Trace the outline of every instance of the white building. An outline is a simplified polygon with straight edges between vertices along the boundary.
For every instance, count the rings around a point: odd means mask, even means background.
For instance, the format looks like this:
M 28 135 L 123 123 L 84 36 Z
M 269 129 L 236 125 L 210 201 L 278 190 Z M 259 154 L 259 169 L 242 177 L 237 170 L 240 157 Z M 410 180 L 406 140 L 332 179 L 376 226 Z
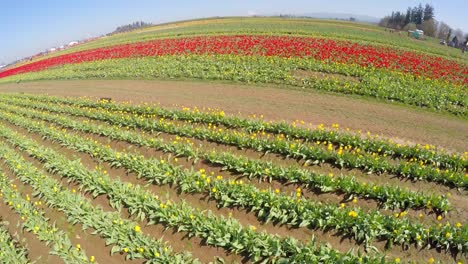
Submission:
M 68 46 L 73 46 L 79 44 L 77 41 L 73 41 L 69 43 Z

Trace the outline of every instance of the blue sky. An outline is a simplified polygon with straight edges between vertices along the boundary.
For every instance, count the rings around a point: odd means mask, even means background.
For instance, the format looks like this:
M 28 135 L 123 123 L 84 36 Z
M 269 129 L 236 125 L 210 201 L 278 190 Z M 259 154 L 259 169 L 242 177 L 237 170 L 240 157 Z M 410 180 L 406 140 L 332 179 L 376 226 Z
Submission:
M 7 63 L 19 58 L 31 55 L 51 47 L 109 32 L 120 25 L 142 20 L 148 22 L 159 23 L 191 18 L 258 14 L 276 14 L 285 13 L 289 14 L 322 12 L 337 13 L 349 13 L 379 17 L 389 14 L 393 10 L 405 11 L 408 6 L 415 6 L 422 1 L 404 0 L 374 1 L 370 0 L 265 0 L 208 0 L 188 1 L 130 0 L 82 0 L 76 1 L 70 0 L 0 0 L 0 64 Z M 435 7 L 436 19 L 444 21 L 454 28 L 459 28 L 468 33 L 468 21 L 464 12 L 468 9 L 466 0 L 433 0 L 428 2 Z

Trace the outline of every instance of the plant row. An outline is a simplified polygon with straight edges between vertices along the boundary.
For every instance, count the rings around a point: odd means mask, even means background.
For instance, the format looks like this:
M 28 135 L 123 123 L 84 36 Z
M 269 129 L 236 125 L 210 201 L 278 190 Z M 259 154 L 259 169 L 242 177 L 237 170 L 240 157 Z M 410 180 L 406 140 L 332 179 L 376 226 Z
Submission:
M 456 49 L 444 49 L 430 44 L 428 45 L 416 43 L 410 39 L 395 37 L 384 32 L 380 32 L 373 30 L 355 30 L 358 28 L 345 26 L 341 23 L 336 23 L 328 21 L 324 23 L 314 21 L 310 22 L 305 20 L 295 19 L 292 23 L 279 19 L 270 19 L 260 18 L 246 20 L 244 17 L 241 24 L 238 19 L 233 19 L 229 21 L 225 18 L 221 23 L 217 21 L 213 23 L 205 23 L 197 25 L 192 24 L 174 28 L 143 32 L 135 32 L 130 34 L 114 35 L 107 38 L 87 43 L 54 53 L 47 56 L 55 56 L 80 51 L 120 44 L 125 44 L 165 38 L 182 38 L 191 36 L 230 35 L 266 35 L 287 36 L 303 36 L 310 37 L 311 35 L 322 38 L 340 40 L 352 41 L 364 45 L 371 44 L 379 47 L 382 46 L 390 47 L 400 50 L 406 50 L 419 53 L 433 55 L 449 59 L 464 58 Z
M 0 156 L 8 168 L 16 174 L 17 178 L 34 189 L 36 195 L 46 200 L 48 206 L 63 212 L 67 216 L 69 223 L 74 224 L 81 223 L 84 229 L 92 228 L 94 230 L 93 234 L 98 234 L 106 240 L 106 245 L 114 244 L 111 250 L 111 254 L 118 252 L 123 252 L 124 248 L 128 249 L 127 258 L 132 259 L 146 259 L 148 263 L 192 263 L 197 261 L 192 259 L 188 253 L 173 253 L 171 248 L 161 240 L 156 240 L 142 233 L 136 223 L 128 220 L 122 219 L 118 212 L 105 212 L 101 207 L 95 208 L 89 199 L 74 193 L 61 185 L 58 181 L 44 174 L 33 165 L 25 160 L 13 150 L 4 144 L 0 144 Z
M 26 72 L 43 70 L 47 68 L 61 65 L 120 58 L 195 54 L 199 55 L 208 54 L 220 54 L 258 56 L 277 56 L 285 58 L 297 57 L 302 58 L 312 58 L 319 61 L 333 62 L 343 64 L 349 64 L 372 68 L 382 68 L 413 75 L 427 78 L 444 80 L 456 83 L 468 83 L 468 79 L 464 75 L 467 69 L 466 65 L 438 57 L 419 54 L 413 52 L 397 50 L 387 47 L 377 47 L 370 45 L 363 45 L 347 41 L 306 37 L 282 36 L 236 35 L 238 36 L 202 36 L 166 39 L 161 39 L 144 42 L 106 47 L 78 52 L 45 59 L 0 72 L 0 78 Z
M 170 55 L 151 57 L 115 59 L 86 62 L 78 64 L 69 64 L 37 72 L 31 72 L 0 79 L 0 82 L 11 82 L 64 79 L 193 79 L 230 81 L 248 83 L 261 83 L 274 84 L 304 89 L 311 89 L 344 94 L 350 94 L 374 98 L 389 102 L 398 102 L 404 104 L 446 112 L 464 117 L 468 116 L 464 91 L 466 86 L 453 84 L 448 82 L 416 77 L 410 74 L 398 73 L 383 69 L 377 69 L 330 62 L 326 63 L 309 58 L 266 56 L 212 55 L 196 55 L 190 54 L 177 56 Z M 324 78 L 313 77 L 315 72 L 324 73 Z M 312 72 L 311 76 L 302 76 L 301 72 Z
M 87 140 L 68 132 L 64 133 L 57 129 L 29 121 L 23 124 L 29 123 L 29 130 L 37 132 L 46 137 L 78 151 L 87 153 L 103 162 L 109 162 L 112 166 L 125 169 L 156 184 L 171 184 L 177 186 L 182 192 L 195 193 L 207 193 L 222 207 L 239 207 L 248 209 L 256 213 L 259 219 L 266 222 L 270 221 L 293 226 L 306 226 L 310 228 L 334 229 L 352 237 L 357 241 L 364 242 L 369 245 L 374 238 L 386 240 L 388 245 L 396 244 L 414 243 L 421 246 L 426 246 L 465 252 L 464 243 L 468 229 L 464 224 L 427 227 L 403 217 L 386 216 L 377 211 L 364 211 L 359 208 L 344 208 L 338 205 L 317 203 L 303 198 L 300 191 L 289 195 L 280 194 L 271 190 L 259 190 L 251 184 L 246 184 L 241 181 L 219 179 L 208 175 L 203 171 L 194 172 L 194 171 L 174 166 L 165 160 L 147 159 L 140 155 L 118 152 L 91 140 Z M 404 217 L 404 213 L 399 215 Z M 447 232 L 451 236 L 446 236 Z
M 397 186 L 362 183 L 349 176 L 337 176 L 316 173 L 298 166 L 282 167 L 266 161 L 252 159 L 234 155 L 228 152 L 208 151 L 193 147 L 182 138 L 176 137 L 175 141 L 165 143 L 162 138 L 155 138 L 143 135 L 134 131 L 126 130 L 107 125 L 97 125 L 87 122 L 78 122 L 68 118 L 37 111 L 25 111 L 21 109 L 10 107 L 15 113 L 52 122 L 63 127 L 79 131 L 105 136 L 111 139 L 124 141 L 141 146 L 150 147 L 180 156 L 184 156 L 194 160 L 203 159 L 213 164 L 222 165 L 226 169 L 248 176 L 260 179 L 268 178 L 293 183 L 303 184 L 307 187 L 324 192 L 344 192 L 350 200 L 355 196 L 375 199 L 387 207 L 404 209 L 409 207 L 416 208 L 433 208 L 438 214 L 447 212 L 450 208 L 447 198 L 433 194 L 429 195 L 422 193 L 405 190 Z
M 209 245 L 222 247 L 236 254 L 247 254 L 255 262 L 263 261 L 274 262 L 279 262 L 287 260 L 291 262 L 316 262 L 328 256 L 329 262 L 334 263 L 338 262 L 353 263 L 359 258 L 363 261 L 372 263 L 378 259 L 366 257 L 353 257 L 350 253 L 342 254 L 332 250 L 327 250 L 322 247 L 315 247 L 313 242 L 305 246 L 290 238 L 282 239 L 276 235 L 270 235 L 264 232 L 260 233 L 255 231 L 255 227 L 245 228 L 240 225 L 238 221 L 232 218 L 217 217 L 208 212 L 208 216 L 184 203 L 177 204 L 168 200 L 163 201 L 158 197 L 143 189 L 138 185 L 134 185 L 111 179 L 108 175 L 100 170 L 89 170 L 78 161 L 72 161 L 60 154 L 48 148 L 44 148 L 33 141 L 10 130 L 0 128 L 0 135 L 8 140 L 12 144 L 19 147 L 32 156 L 43 162 L 47 170 L 80 183 L 82 189 L 96 196 L 105 194 L 109 199 L 110 205 L 119 210 L 122 206 L 126 207 L 131 214 L 142 220 L 147 219 L 149 223 L 158 223 L 163 224 L 180 232 L 186 232 L 190 237 L 195 236 L 201 238 Z
M 182 136 L 195 138 L 201 140 L 207 140 L 212 142 L 235 146 L 241 148 L 248 148 L 258 151 L 275 153 L 296 159 L 301 159 L 308 163 L 316 164 L 325 162 L 343 168 L 357 168 L 370 173 L 374 172 L 379 173 L 388 172 L 403 177 L 416 180 L 426 180 L 441 183 L 448 186 L 468 189 L 468 178 L 462 172 L 440 171 L 439 169 L 417 163 L 404 163 L 392 164 L 388 161 L 365 153 L 353 152 L 340 152 L 333 149 L 324 149 L 315 145 L 306 144 L 290 140 L 285 140 L 281 138 L 267 139 L 251 137 L 244 133 L 239 132 L 205 128 L 189 124 L 181 125 L 176 124 L 159 119 L 160 120 L 135 119 L 130 116 L 102 111 L 84 110 L 79 108 L 67 107 L 55 107 L 49 105 L 43 107 L 37 106 L 37 108 L 43 109 L 48 111 L 64 113 L 76 116 L 80 116 L 106 122 L 113 125 L 142 129 L 150 132 L 157 131 Z
M 13 263 L 24 264 L 31 263 L 27 256 L 28 254 L 27 249 L 22 246 L 12 237 L 3 223 L 0 223 L 0 249 L 1 247 L 0 256 L 0 260 L 6 263 Z M 2 191 L 0 194 L 4 195 Z M 0 178 L 4 176 L 0 175 Z
M 7 98 L 20 98 L 24 104 L 26 99 L 35 102 L 43 102 L 55 104 L 65 104 L 75 106 L 109 110 L 116 112 L 123 112 L 133 115 L 137 118 L 141 116 L 148 118 L 160 117 L 175 120 L 181 120 L 199 123 L 222 125 L 228 128 L 240 128 L 248 132 L 268 132 L 278 134 L 283 134 L 292 138 L 301 139 L 312 142 L 319 141 L 326 141 L 341 146 L 350 146 L 354 148 L 359 148 L 364 151 L 377 153 L 380 155 L 384 154 L 398 158 L 413 158 L 427 162 L 432 163 L 441 168 L 446 168 L 456 170 L 462 170 L 468 168 L 468 162 L 463 155 L 440 153 L 434 146 L 424 145 L 426 146 L 416 145 L 412 146 L 397 144 L 388 140 L 372 138 L 365 138 L 360 135 L 337 131 L 330 132 L 329 130 L 318 127 L 314 129 L 299 127 L 283 122 L 269 122 L 259 119 L 249 119 L 238 116 L 226 116 L 224 112 L 215 110 L 208 112 L 201 111 L 197 108 L 192 109 L 186 108 L 180 110 L 163 108 L 156 105 L 136 105 L 111 102 L 103 100 L 98 101 L 85 98 L 64 98 L 48 96 L 29 95 L 7 96 Z
M 4 173 L 0 171 L 0 196 L 7 205 L 14 211 L 21 216 L 21 227 L 28 232 L 33 233 L 39 240 L 44 242 L 52 248 L 49 254 L 58 256 L 67 263 L 91 263 L 95 262 L 94 257 L 88 258 L 84 250 L 78 250 L 72 243 L 67 233 L 59 229 L 53 224 L 49 224 L 49 219 L 45 217 L 43 212 L 34 205 L 27 197 L 23 198 L 21 194 L 15 187 L 13 183 Z M 30 263 L 25 258 L 25 251 L 19 251 L 15 256 L 10 243 L 7 247 L 1 247 L 1 251 L 4 255 L 1 256 L 2 263 Z

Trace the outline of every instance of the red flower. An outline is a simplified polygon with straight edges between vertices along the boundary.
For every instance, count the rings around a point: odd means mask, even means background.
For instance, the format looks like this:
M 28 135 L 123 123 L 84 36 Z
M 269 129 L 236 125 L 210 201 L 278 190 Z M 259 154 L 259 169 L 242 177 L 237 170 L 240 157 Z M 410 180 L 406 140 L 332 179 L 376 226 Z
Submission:
M 22 73 L 44 70 L 53 66 L 107 59 L 135 57 L 189 54 L 223 54 L 292 57 L 311 57 L 318 60 L 360 65 L 366 67 L 384 68 L 426 77 L 433 79 L 441 79 L 456 83 L 468 84 L 468 67 L 451 60 L 419 53 L 394 49 L 387 47 L 361 44 L 345 41 L 305 37 L 263 36 L 239 35 L 241 36 L 204 36 L 170 39 L 161 39 L 145 42 L 112 46 L 73 53 L 45 59 L 0 72 L 0 78 Z

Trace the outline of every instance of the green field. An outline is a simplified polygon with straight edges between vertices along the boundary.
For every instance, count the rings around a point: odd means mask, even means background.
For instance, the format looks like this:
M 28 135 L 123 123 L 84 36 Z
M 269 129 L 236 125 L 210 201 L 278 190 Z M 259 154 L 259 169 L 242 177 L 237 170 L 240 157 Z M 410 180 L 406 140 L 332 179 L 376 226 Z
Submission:
M 467 87 L 463 70 L 468 60 L 460 51 L 439 45 L 437 39 L 415 40 L 404 34 L 390 33 L 374 25 L 334 20 L 232 17 L 191 20 L 165 24 L 99 39 L 37 59 L 32 63 L 79 51 L 158 39 L 179 39 L 183 37 L 233 35 L 305 36 L 360 43 L 356 49 L 376 54 L 379 49 L 414 52 L 428 59 L 424 62 L 448 61 L 460 69 L 442 76 L 431 76 L 404 67 L 361 65 L 358 57 L 348 63 L 313 57 L 234 53 L 179 53 L 149 56 L 98 59 L 79 63 L 69 62 L 0 78 L 0 263 L 279 263 L 372 263 L 468 263 L 468 134 Z M 337 44 L 336 49 L 347 50 Z
M 262 34 L 311 36 L 338 39 L 351 40 L 360 42 L 384 45 L 458 59 L 463 62 L 468 62 L 467 56 L 463 56 L 459 50 L 440 45 L 438 40 L 430 37 L 425 40 L 417 40 L 407 37 L 406 32 L 399 33 L 390 33 L 382 28 L 371 24 L 331 20 L 283 18 L 257 18 L 235 17 L 233 18 L 219 18 L 192 20 L 164 24 L 127 33 L 123 33 L 105 37 L 61 51 L 53 53 L 49 56 L 55 56 L 72 52 L 120 44 L 151 40 L 160 38 L 175 37 L 181 37 L 194 35 L 247 34 Z

